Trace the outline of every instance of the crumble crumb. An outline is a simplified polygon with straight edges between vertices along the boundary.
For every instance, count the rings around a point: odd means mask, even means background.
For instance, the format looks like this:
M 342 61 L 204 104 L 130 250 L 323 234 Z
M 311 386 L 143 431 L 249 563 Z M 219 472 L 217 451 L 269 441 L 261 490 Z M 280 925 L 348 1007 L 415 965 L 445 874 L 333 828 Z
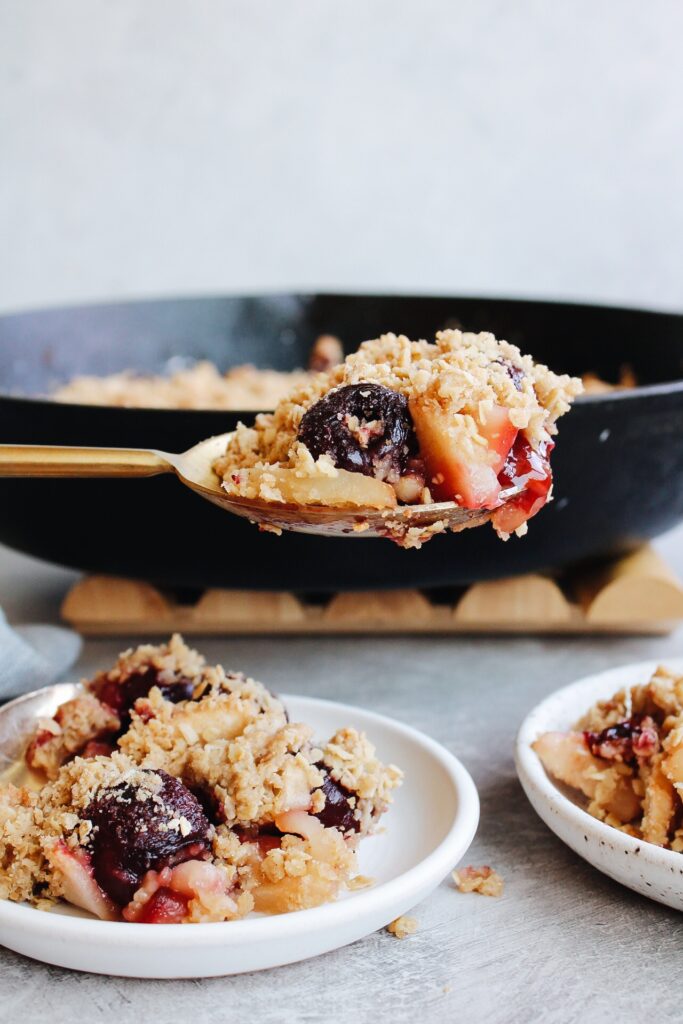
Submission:
M 399 939 L 403 939 L 418 932 L 418 922 L 416 918 L 407 915 L 403 915 L 391 922 L 385 929 Z
M 468 866 L 452 872 L 452 877 L 459 891 L 463 893 L 477 892 L 482 895 L 493 897 L 502 897 L 504 886 L 504 881 L 501 875 L 489 866 L 485 865 L 481 867 Z
M 374 878 L 362 875 L 356 875 L 347 881 L 347 888 L 352 891 L 360 890 L 374 886 L 376 880 Z
M 283 534 L 283 529 L 274 524 L 264 522 L 260 522 L 258 525 L 259 531 L 273 534 L 279 537 Z

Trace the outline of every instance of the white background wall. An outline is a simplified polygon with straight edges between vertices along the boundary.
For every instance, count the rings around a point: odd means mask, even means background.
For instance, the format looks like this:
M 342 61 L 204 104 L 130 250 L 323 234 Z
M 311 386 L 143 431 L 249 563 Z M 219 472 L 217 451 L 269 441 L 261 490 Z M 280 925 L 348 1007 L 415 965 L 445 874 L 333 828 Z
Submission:
M 379 288 L 575 297 L 683 308 L 683 63 L 680 58 L 683 6 L 678 0 L 414 0 L 0 0 L 0 309 L 120 296 L 288 287 Z

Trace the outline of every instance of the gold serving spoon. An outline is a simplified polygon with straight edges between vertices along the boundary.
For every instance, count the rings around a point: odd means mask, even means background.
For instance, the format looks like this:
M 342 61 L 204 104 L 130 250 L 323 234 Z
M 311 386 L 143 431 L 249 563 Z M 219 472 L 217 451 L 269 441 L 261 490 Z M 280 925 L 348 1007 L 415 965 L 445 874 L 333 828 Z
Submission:
M 215 460 L 224 454 L 231 434 L 223 434 L 204 440 L 184 453 L 175 454 L 149 449 L 77 447 L 0 444 L 0 477 L 45 477 L 56 478 L 99 477 L 134 478 L 174 472 L 182 483 L 206 499 L 226 510 L 258 524 L 261 529 L 278 533 L 283 530 L 338 537 L 390 537 L 400 543 L 408 538 L 418 542 L 423 531 L 426 536 L 447 529 L 457 531 L 484 523 L 490 518 L 491 510 L 463 508 L 454 502 L 433 503 L 425 505 L 402 505 L 392 508 L 366 508 L 355 505 L 299 505 L 237 497 L 226 493 L 212 467 Z M 518 487 L 502 491 L 500 505 L 519 492 Z

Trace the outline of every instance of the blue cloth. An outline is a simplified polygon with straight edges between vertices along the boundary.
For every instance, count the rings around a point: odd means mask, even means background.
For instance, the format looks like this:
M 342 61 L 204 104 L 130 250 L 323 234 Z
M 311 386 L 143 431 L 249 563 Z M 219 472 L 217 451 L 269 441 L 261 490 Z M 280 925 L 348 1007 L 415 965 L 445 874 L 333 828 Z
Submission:
M 8 624 L 4 615 L 0 609 L 0 698 L 6 698 L 46 686 L 58 681 L 77 660 L 82 646 L 81 638 L 71 630 L 49 625 L 32 625 L 13 627 Z

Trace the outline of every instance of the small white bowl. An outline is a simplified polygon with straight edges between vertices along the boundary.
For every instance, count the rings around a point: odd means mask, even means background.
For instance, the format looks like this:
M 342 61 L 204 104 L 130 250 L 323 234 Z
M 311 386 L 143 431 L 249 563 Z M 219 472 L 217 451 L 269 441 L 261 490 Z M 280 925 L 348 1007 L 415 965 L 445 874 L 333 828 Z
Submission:
M 312 909 L 275 916 L 253 915 L 236 922 L 188 925 L 152 925 L 101 921 L 62 904 L 49 913 L 0 899 L 0 942 L 13 950 L 48 963 L 84 971 L 141 978 L 198 978 L 242 973 L 299 961 L 351 943 L 382 927 L 412 908 L 429 894 L 465 854 L 475 834 L 479 818 L 479 801 L 475 785 L 463 765 L 442 746 L 410 727 L 374 713 L 329 701 L 282 695 L 292 720 L 310 723 L 319 739 L 327 737 L 346 724 L 367 732 L 384 761 L 398 764 L 406 777 L 382 823 L 384 829 L 360 843 L 359 872 L 376 880 L 374 887 L 344 894 L 337 902 Z M 35 722 L 36 717 L 52 714 L 59 704 L 75 694 L 77 687 L 62 684 L 19 699 L 0 710 L 0 761 L 4 747 L 7 761 L 17 756 L 17 742 Z
M 683 855 L 631 837 L 591 816 L 580 804 L 581 796 L 554 781 L 547 773 L 531 745 L 538 736 L 548 731 L 567 731 L 598 700 L 607 698 L 623 687 L 647 682 L 658 665 L 662 663 L 683 675 L 683 660 L 652 661 L 624 666 L 582 679 L 554 693 L 534 708 L 524 721 L 518 733 L 515 756 L 518 776 L 528 798 L 536 812 L 558 837 L 580 856 L 614 880 L 647 897 L 677 910 L 683 910 Z

